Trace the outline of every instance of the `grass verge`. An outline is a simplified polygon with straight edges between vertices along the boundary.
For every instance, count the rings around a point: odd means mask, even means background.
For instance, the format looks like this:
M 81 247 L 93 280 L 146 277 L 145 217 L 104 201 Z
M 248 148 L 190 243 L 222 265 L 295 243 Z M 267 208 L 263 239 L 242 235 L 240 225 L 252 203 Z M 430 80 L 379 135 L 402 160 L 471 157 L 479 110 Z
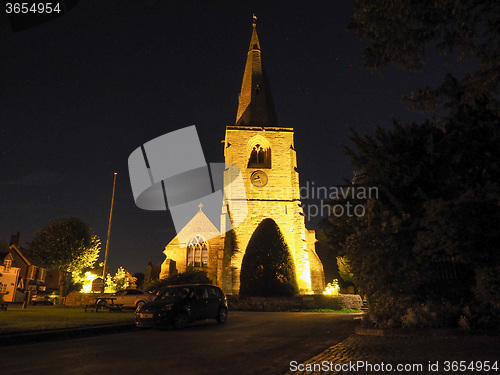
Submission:
M 78 328 L 111 324 L 130 323 L 134 323 L 134 313 L 132 310 L 119 312 L 101 311 L 97 313 L 93 312 L 86 312 L 81 308 L 71 308 L 54 306 L 34 307 L 31 306 L 25 309 L 9 306 L 8 311 L 0 311 L 0 335 L 5 334 L 32 332 L 59 329 Z
M 339 310 L 327 309 L 296 309 L 290 311 L 297 312 L 306 312 L 325 313 L 359 313 L 363 312 L 361 310 L 344 308 L 344 309 Z

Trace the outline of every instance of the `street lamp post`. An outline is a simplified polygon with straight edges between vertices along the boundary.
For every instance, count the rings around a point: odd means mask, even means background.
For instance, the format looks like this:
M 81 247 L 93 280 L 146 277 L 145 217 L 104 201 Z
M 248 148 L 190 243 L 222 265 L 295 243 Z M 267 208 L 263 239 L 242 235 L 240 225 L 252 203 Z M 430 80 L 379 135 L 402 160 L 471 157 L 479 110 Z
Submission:
M 108 226 L 107 237 L 105 253 L 105 257 L 103 269 L 103 277 L 102 275 L 103 282 L 102 287 L 102 291 L 104 294 L 105 286 L 105 280 L 107 263 L 108 257 L 108 253 L 110 238 L 111 228 L 113 209 L 115 192 L 116 182 L 117 172 L 114 172 L 114 177 L 112 195 L 110 213 Z

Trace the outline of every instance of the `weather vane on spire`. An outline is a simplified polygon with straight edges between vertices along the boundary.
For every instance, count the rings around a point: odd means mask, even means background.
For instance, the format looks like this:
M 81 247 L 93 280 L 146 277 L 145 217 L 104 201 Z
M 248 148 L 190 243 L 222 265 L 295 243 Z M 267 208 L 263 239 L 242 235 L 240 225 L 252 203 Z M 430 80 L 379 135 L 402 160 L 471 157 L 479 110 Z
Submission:
M 253 16 L 253 25 L 255 28 L 257 20 L 257 17 L 254 13 Z

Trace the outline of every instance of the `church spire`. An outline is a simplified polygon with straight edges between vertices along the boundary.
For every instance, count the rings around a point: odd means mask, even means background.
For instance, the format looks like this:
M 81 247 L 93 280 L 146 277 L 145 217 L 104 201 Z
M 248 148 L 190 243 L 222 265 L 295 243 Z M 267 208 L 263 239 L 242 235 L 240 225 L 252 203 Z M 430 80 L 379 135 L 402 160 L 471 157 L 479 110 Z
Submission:
M 236 125 L 261 126 L 277 126 L 277 118 L 269 84 L 262 62 L 260 45 L 256 28 L 256 24 L 257 16 L 253 16 L 252 34 L 239 98 L 239 104 L 236 119 Z

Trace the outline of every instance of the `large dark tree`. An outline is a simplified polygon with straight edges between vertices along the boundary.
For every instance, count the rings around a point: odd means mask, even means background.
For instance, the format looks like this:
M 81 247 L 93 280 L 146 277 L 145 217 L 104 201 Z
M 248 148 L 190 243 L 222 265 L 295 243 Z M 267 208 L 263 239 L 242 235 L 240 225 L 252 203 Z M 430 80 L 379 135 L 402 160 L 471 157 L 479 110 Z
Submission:
M 404 125 L 397 123 L 389 130 L 378 129 L 372 136 L 353 135 L 356 151 L 346 150 L 359 172 L 353 183 L 353 189 L 374 186 L 379 188 L 379 198 L 364 202 L 366 212 L 363 217 L 329 216 L 326 227 L 332 246 L 337 253 L 349 260 L 356 284 L 369 298 L 372 320 L 379 325 L 456 325 L 459 320 L 464 323 L 490 327 L 500 315 L 500 282 L 497 276 L 500 269 L 499 232 L 500 212 L 499 202 L 500 192 L 500 123 L 490 111 L 476 111 L 477 118 L 466 116 L 461 122 L 457 116 L 444 133 L 431 123 Z M 332 203 L 339 206 L 345 203 L 340 200 Z
M 291 254 L 282 234 L 277 224 L 271 219 L 264 219 L 255 230 L 248 244 L 242 263 L 240 278 L 240 295 L 255 296 L 290 296 L 298 293 L 298 289 L 296 281 L 295 270 Z
M 456 68 L 463 62 L 472 65 L 471 60 L 475 61 L 475 70 L 458 78 L 449 73 L 438 88 L 427 87 L 418 89 L 407 98 L 418 109 L 438 108 L 441 103 L 453 113 L 464 105 L 473 106 L 479 102 L 487 101 L 489 105 L 498 106 L 498 95 L 500 75 L 500 28 L 498 24 L 500 17 L 500 3 L 495 0 L 448 0 L 424 1 L 390 0 L 386 1 L 354 0 L 356 11 L 349 26 L 360 38 L 369 40 L 372 44 L 364 51 L 364 63 L 369 68 L 381 71 L 391 63 L 403 68 L 418 70 L 423 68 L 429 56 L 439 52 L 446 55 L 446 62 Z
M 367 295 L 370 305 L 370 317 L 375 324 L 388 326 L 473 325 L 497 329 L 500 316 L 500 279 L 500 260 L 498 223 L 500 219 L 500 123 L 498 97 L 500 66 L 500 3 L 493 1 L 453 1 L 443 0 L 430 2 L 396 1 L 376 2 L 361 0 L 355 2 L 357 10 L 350 27 L 361 37 L 370 39 L 371 45 L 365 50 L 365 64 L 370 68 L 381 70 L 390 63 L 412 69 L 423 68 L 428 50 L 443 51 L 459 62 L 465 58 L 475 58 L 475 69 L 459 78 L 448 73 L 439 87 L 417 89 L 406 99 L 414 109 L 433 110 L 433 117 L 421 124 L 402 124 L 396 120 L 390 130 L 377 129 L 370 135 L 353 134 L 351 138 L 356 148 L 346 150 L 358 172 L 353 185 L 362 187 L 377 186 L 380 198 L 366 201 L 366 214 L 362 217 L 330 217 L 327 225 L 332 244 L 340 254 L 349 259 L 356 283 Z
M 72 272 L 79 272 L 94 265 L 99 255 L 100 247 L 100 241 L 89 226 L 80 219 L 73 217 L 63 219 L 51 222 L 42 230 L 35 234 L 31 243 L 29 243 L 28 249 L 26 254 L 33 263 L 50 270 L 59 270 L 59 284 L 61 295 L 65 295 L 67 275 Z

